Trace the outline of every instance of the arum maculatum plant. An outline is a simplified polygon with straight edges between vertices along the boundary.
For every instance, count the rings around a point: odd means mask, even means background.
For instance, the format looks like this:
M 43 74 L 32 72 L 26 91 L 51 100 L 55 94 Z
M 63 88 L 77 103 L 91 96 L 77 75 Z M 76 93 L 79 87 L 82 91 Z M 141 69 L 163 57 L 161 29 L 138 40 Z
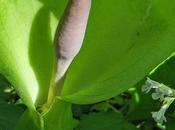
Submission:
M 104 0 L 34 0 L 0 0 L 0 72 L 12 85 L 27 108 L 19 120 L 14 129 L 19 130 L 73 130 L 73 121 L 71 107 L 72 104 L 87 104 L 96 103 L 111 98 L 133 86 L 143 78 L 155 67 L 172 54 L 175 50 L 175 19 L 174 15 L 175 9 L 174 7 L 175 3 L 171 0 L 156 0 L 152 1 L 130 0 L 112 0 L 108 1 Z M 167 90 L 162 94 L 156 94 L 163 90 L 157 89 L 153 98 L 164 100 L 164 97 L 171 93 Z M 161 111 L 163 111 L 168 107 L 163 107 Z M 155 112 L 153 117 L 157 117 Z M 162 119 L 165 120 L 164 116 Z

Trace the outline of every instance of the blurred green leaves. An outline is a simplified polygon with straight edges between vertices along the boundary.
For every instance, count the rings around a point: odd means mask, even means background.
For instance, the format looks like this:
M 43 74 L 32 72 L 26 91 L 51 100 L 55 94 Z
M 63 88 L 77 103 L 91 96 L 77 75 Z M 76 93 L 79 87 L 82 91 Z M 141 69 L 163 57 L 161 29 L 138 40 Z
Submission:
M 137 128 L 133 126 L 134 125 L 128 123 L 123 117 L 121 114 L 122 113 L 112 112 L 107 112 L 105 113 L 92 113 L 88 115 L 84 115 L 80 120 L 80 124 L 76 130 L 129 130 L 127 129 L 132 130 L 137 130 Z
M 0 100 L 0 129 L 5 130 L 14 130 L 14 129 L 16 126 L 20 117 L 22 114 L 24 110 L 18 106 L 13 105 L 5 103 L 6 102 L 1 102 Z

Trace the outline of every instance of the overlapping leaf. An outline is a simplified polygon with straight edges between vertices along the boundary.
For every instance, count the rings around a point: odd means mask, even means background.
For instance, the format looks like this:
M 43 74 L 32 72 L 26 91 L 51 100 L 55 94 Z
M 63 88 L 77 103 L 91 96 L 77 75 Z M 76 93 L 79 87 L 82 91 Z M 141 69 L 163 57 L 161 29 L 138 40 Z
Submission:
M 34 106 L 35 101 L 39 105 L 43 104 L 46 101 L 52 73 L 53 63 L 53 48 L 52 46 L 54 33 L 57 25 L 57 21 L 56 17 L 59 18 L 61 14 L 60 8 L 64 9 L 66 1 L 63 2 L 51 0 L 53 1 L 40 0 L 42 1 L 34 0 L 7 0 L 0 0 L 0 73 L 4 75 L 14 87 L 15 87 L 19 94 L 28 106 Z M 54 6 L 58 4 L 57 8 Z
M 30 7 L 32 7 L 32 6 L 30 1 L 15 1 L 11 0 L 7 1 L 1 0 L 0 3 L 0 25 L 1 23 L 0 30 L 0 55 L 1 53 L 0 60 L 0 72 L 14 85 L 21 96 L 26 103 L 27 104 L 32 107 L 37 96 L 38 90 L 38 84 L 28 58 L 28 53 L 29 40 L 30 28 L 32 24 L 32 21 L 36 12 L 38 8 L 37 6 L 36 9 Z M 27 2 L 28 4 L 25 3 Z
M 123 1 L 117 0 L 112 0 L 108 1 L 104 0 L 93 1 L 93 5 L 90 18 L 84 45 L 79 56 L 75 59 L 68 72 L 63 88 L 62 95 L 63 99 L 76 103 L 84 104 L 97 102 L 111 97 L 127 89 L 139 81 L 155 67 L 169 56 L 175 49 L 175 19 L 174 15 L 175 9 L 175 2 L 171 0 L 164 1 L 164 0 L 124 0 Z

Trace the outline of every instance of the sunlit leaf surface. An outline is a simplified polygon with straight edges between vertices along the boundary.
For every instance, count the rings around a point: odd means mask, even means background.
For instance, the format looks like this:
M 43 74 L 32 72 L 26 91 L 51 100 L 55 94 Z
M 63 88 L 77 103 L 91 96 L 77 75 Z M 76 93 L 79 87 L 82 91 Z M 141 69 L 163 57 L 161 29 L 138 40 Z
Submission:
M 175 49 L 174 35 L 175 33 L 175 20 L 174 16 L 175 8 L 175 1 L 169 0 L 165 1 L 161 0 L 132 0 L 134 1 L 126 0 L 121 1 L 119 0 L 112 0 L 110 1 L 102 0 L 100 1 L 93 1 L 93 5 L 91 13 L 84 45 L 79 56 L 75 59 L 68 72 L 63 88 L 62 95 L 63 99 L 76 103 L 86 104 L 87 103 L 92 103 L 107 99 L 120 93 L 139 81 L 155 67 L 169 56 Z
M 15 88 L 21 97 L 25 102 L 28 106 L 33 107 L 35 103 L 41 105 L 46 101 L 52 73 L 53 63 L 53 49 L 52 45 L 54 37 L 55 30 L 58 23 L 58 20 L 63 11 L 66 1 L 61 2 L 53 0 L 49 1 L 43 0 L 40 1 L 36 0 L 7 0 L 0 0 L 0 73 L 4 75 Z

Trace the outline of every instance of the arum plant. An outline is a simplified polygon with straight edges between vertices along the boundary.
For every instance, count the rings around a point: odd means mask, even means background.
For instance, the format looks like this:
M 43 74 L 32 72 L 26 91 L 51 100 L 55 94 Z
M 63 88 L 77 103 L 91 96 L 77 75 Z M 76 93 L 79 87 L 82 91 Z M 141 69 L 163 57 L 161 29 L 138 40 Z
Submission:
M 174 5 L 171 0 L 164 1 L 162 0 L 148 1 L 128 0 L 112 0 L 108 1 L 104 0 L 97 1 L 85 0 L 29 0 L 0 0 L 0 72 L 13 86 L 27 108 L 14 128 L 21 130 L 27 129 L 32 130 L 73 130 L 71 105 L 74 103 L 79 104 L 87 104 L 96 103 L 110 98 L 126 90 L 131 86 L 135 84 L 148 74 L 150 71 L 164 60 L 175 51 L 175 29 L 175 20 L 173 12 L 175 11 Z M 160 95 L 161 98 L 166 95 Z
M 67 5 L 65 12 L 57 28 L 57 30 L 55 36 L 54 46 L 55 54 L 55 63 L 54 61 L 55 66 L 53 70 L 53 76 L 52 78 L 48 96 L 48 101 L 42 106 L 44 107 L 39 108 L 39 112 L 43 113 L 43 116 L 48 110 L 51 106 L 55 97 L 59 94 L 58 90 L 60 89 L 61 85 L 60 83 L 63 78 L 64 77 L 67 70 L 72 61 L 78 53 L 82 45 L 86 29 L 86 27 L 90 10 L 91 6 L 91 0 L 70 0 Z M 25 90 L 25 88 L 23 88 L 23 90 L 20 90 L 19 93 L 24 100 L 24 102 L 27 102 L 27 105 L 33 109 L 35 109 L 33 105 L 35 102 L 37 97 L 38 91 L 35 86 L 37 86 L 38 85 L 33 85 L 34 89 L 32 91 L 30 90 Z M 27 117 L 24 115 L 19 126 L 17 126 L 17 129 L 24 129 L 27 122 L 24 123 L 23 118 Z M 33 93 L 27 93 L 24 96 L 22 91 L 30 92 L 31 91 Z M 52 128 L 49 127 L 45 129 L 55 129 L 57 128 Z M 38 126 L 42 128 L 45 126 L 40 126 Z M 38 124 L 42 125 L 41 122 Z M 59 128 L 62 129 L 66 129 L 64 128 Z M 33 112 L 32 115 L 33 117 Z

